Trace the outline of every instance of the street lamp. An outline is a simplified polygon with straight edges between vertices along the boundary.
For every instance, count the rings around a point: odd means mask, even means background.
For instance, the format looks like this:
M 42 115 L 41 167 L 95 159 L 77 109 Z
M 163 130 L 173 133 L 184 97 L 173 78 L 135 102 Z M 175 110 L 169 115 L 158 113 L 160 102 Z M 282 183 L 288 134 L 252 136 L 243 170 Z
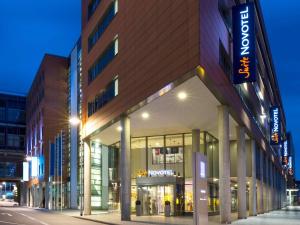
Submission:
M 83 188 L 83 183 L 84 179 L 83 172 L 84 174 L 83 167 L 83 149 L 82 132 L 82 121 L 77 117 L 71 117 L 69 121 L 72 126 L 78 126 L 79 124 L 80 133 L 79 131 L 80 139 L 80 174 L 81 174 L 80 177 L 80 216 L 83 216 L 83 201 L 84 197 Z

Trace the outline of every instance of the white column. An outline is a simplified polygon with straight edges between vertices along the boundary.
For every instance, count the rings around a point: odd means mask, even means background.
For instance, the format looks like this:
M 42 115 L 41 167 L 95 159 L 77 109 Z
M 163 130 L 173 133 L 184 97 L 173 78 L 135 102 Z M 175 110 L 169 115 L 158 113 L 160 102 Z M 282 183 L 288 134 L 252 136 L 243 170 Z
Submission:
M 91 215 L 91 151 L 89 143 L 85 142 L 84 143 L 84 215 Z
M 126 116 L 122 116 L 121 119 L 121 125 L 122 129 L 121 134 L 121 157 L 120 161 L 121 165 L 121 220 L 124 221 L 130 221 L 131 219 L 131 182 L 130 151 L 130 119 Z
M 256 182 L 256 144 L 254 140 L 252 138 L 251 143 L 251 154 L 252 158 L 251 162 L 252 170 L 252 175 L 250 179 L 250 184 L 249 203 L 249 215 L 251 216 L 255 216 L 257 215 L 257 211 L 256 206 L 257 200 L 256 193 L 257 195 Z
M 263 150 L 261 149 L 259 149 L 259 160 L 260 158 L 259 164 L 260 176 L 260 180 L 258 184 L 258 211 L 261 215 L 262 214 L 264 213 L 264 190 L 263 185 L 264 187 L 263 170 L 263 162 L 264 164 L 263 157 Z
M 229 136 L 229 112 L 227 106 L 222 105 L 218 107 L 218 128 L 219 150 L 219 187 L 220 209 L 220 223 L 231 223 L 231 200 L 230 177 L 230 159 Z
M 238 191 L 238 218 L 240 219 L 244 219 L 247 217 L 246 198 L 246 157 L 245 136 L 245 128 L 243 127 L 238 126 L 236 130 L 237 132 L 237 171 Z

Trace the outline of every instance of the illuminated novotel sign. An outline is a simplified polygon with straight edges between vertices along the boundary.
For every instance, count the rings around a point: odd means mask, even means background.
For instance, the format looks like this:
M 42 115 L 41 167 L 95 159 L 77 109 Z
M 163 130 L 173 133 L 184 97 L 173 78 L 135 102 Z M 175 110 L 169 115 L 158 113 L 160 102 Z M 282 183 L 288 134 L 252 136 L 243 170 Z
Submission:
M 289 162 L 288 155 L 289 155 L 288 148 L 288 140 L 286 140 L 283 142 L 283 146 L 282 159 L 282 164 L 285 168 L 287 166 Z
M 270 108 L 270 144 L 273 145 L 280 145 L 281 133 L 281 128 L 280 123 L 281 125 L 280 119 L 280 115 L 279 108 L 276 106 Z
M 151 177 L 155 177 L 168 176 L 172 176 L 174 175 L 174 171 L 172 170 L 148 170 L 148 176 Z
M 239 84 L 247 82 L 256 82 L 256 68 L 255 45 L 255 32 L 254 9 L 254 3 L 248 3 L 235 6 L 232 11 L 233 27 L 233 60 L 233 80 L 234 84 Z

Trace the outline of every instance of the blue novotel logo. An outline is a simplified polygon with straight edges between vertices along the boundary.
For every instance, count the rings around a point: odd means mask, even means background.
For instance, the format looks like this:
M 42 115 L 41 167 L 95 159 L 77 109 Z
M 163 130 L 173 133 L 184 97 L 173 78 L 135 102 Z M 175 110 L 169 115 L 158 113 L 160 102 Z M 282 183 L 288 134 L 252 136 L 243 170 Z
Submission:
M 254 11 L 254 7 L 253 3 L 244 4 L 238 5 L 233 8 L 233 46 L 234 50 L 233 74 L 233 80 L 235 84 L 240 84 L 246 82 L 256 82 L 256 68 L 255 45 L 255 32 Z
M 279 107 L 275 106 L 270 108 L 270 144 L 273 145 L 280 145 L 281 133 L 281 127 L 280 114 Z

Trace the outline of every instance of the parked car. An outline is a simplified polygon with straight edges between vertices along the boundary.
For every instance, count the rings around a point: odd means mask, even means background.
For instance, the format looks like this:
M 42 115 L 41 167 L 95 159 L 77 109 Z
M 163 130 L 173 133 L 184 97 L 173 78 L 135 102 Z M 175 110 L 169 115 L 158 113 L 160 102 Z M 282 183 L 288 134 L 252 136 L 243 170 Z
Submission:
M 1 199 L 0 202 L 0 207 L 14 207 L 19 206 L 19 203 L 14 201 L 13 199 Z

